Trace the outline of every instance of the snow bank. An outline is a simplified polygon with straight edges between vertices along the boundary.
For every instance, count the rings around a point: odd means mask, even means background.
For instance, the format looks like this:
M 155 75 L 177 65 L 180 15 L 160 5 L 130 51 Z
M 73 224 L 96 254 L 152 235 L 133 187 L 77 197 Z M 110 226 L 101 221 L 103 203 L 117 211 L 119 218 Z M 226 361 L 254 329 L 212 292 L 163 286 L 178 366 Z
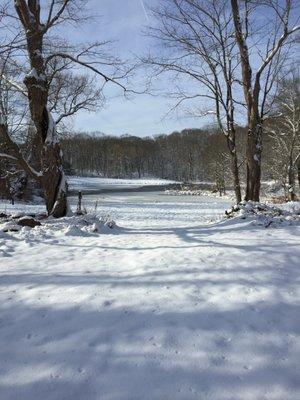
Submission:
M 46 219 L 44 215 L 40 217 L 35 215 L 27 216 L 22 213 L 18 213 L 11 216 L 0 218 L 0 232 L 7 233 L 14 232 L 18 232 L 23 239 L 28 238 L 32 240 L 61 234 L 67 236 L 85 236 L 108 232 L 109 231 L 117 227 L 116 223 L 108 216 L 100 217 L 95 214 L 77 215 L 70 216 L 58 219 L 50 217 Z M 30 219 L 34 220 L 36 226 L 24 226 L 23 221 L 26 221 Z M 35 219 L 31 217 L 37 217 Z
M 201 196 L 214 197 L 228 199 L 234 199 L 234 195 L 233 191 L 227 191 L 226 194 L 222 194 L 222 196 L 220 196 L 219 192 L 212 192 L 211 190 L 199 189 L 166 189 L 164 192 L 165 194 L 173 196 Z
M 261 225 L 265 227 L 275 227 L 281 225 L 285 225 L 300 224 L 300 203 L 298 202 L 289 203 L 282 205 L 278 207 L 273 205 L 260 203 L 259 202 L 247 201 L 234 206 L 232 208 L 225 211 L 225 215 L 230 218 L 230 217 L 234 217 L 244 219 L 248 219 L 253 220 L 253 224 Z

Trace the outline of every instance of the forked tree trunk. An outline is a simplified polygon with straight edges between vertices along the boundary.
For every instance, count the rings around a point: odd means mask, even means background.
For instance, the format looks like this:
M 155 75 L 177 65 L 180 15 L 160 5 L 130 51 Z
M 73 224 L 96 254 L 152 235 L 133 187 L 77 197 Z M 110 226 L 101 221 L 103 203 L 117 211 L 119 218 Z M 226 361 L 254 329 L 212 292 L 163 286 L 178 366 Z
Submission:
M 48 214 L 58 218 L 66 215 L 68 210 L 67 201 L 67 185 L 64 172 L 62 166 L 61 151 L 59 143 L 56 138 L 56 129 L 50 113 L 46 110 L 48 115 L 47 119 L 48 121 L 48 135 L 50 135 L 50 140 L 44 142 L 42 149 L 41 159 L 43 175 L 41 181 Z
M 24 82 L 27 88 L 30 112 L 36 131 L 38 145 L 35 150 L 40 153 L 37 158 L 40 158 L 41 172 L 40 181 L 43 191 L 48 214 L 57 217 L 65 216 L 67 212 L 67 186 L 62 166 L 61 152 L 57 137 L 56 128 L 51 115 L 47 107 L 49 89 L 46 74 L 46 67 L 43 52 L 44 27 L 40 20 L 40 5 L 38 1 L 34 0 L 28 2 L 24 1 L 15 1 L 15 7 L 26 34 L 27 48 L 31 68 L 31 72 L 25 77 Z
M 61 151 L 57 136 L 56 128 L 51 115 L 43 98 L 44 92 L 42 95 L 37 91 L 42 90 L 39 86 L 42 82 L 35 77 L 26 77 L 25 82 L 28 90 L 30 101 L 30 108 L 32 119 L 34 120 L 40 140 L 40 145 L 34 148 L 39 154 L 41 170 L 41 176 L 40 180 L 48 214 L 57 218 L 65 216 L 67 212 L 67 186 L 62 164 Z
M 250 200 L 259 201 L 261 172 L 262 139 L 264 107 L 270 88 L 267 83 L 261 91 L 261 77 L 266 68 L 271 65 L 272 62 L 279 53 L 282 47 L 287 41 L 288 37 L 299 30 L 300 26 L 297 24 L 290 28 L 290 15 L 292 15 L 292 6 L 291 1 L 284 2 L 279 11 L 271 2 L 266 2 L 267 7 L 276 11 L 278 17 L 281 22 L 282 33 L 277 40 L 275 34 L 273 47 L 269 48 L 266 56 L 257 70 L 254 80 L 252 77 L 252 70 L 247 42 L 247 38 L 249 10 L 248 6 L 252 3 L 248 1 L 231 0 L 231 7 L 235 31 L 236 40 L 239 50 L 241 62 L 242 76 L 242 81 L 245 99 L 247 106 L 247 112 L 249 132 L 248 133 L 246 159 L 247 157 L 247 181 L 246 200 Z M 241 17 L 239 7 L 239 3 L 244 4 L 246 8 L 243 13 L 244 23 L 241 22 Z M 271 82 L 276 76 L 272 74 L 266 78 Z M 275 31 L 279 32 L 276 19 L 274 26 Z M 264 99 L 260 105 L 260 94 Z
M 238 2 L 237 0 L 231 0 L 231 6 L 235 29 L 236 38 L 240 53 L 242 72 L 242 77 L 245 101 L 247 105 L 248 130 L 246 154 L 247 176 L 247 183 L 245 200 L 259 201 L 260 188 L 261 170 L 262 133 L 262 122 L 259 116 L 259 98 L 260 88 L 259 75 L 257 77 L 254 89 L 252 87 L 252 69 L 250 64 L 248 48 L 242 28 Z

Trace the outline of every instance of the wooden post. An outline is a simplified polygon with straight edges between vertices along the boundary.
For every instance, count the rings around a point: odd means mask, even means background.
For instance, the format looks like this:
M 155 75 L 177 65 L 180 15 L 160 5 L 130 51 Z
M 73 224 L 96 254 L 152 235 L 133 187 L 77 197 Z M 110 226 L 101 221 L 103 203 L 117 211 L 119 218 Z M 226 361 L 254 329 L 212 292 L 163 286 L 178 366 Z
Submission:
M 78 193 L 78 197 L 77 212 L 78 214 L 82 214 L 82 193 L 80 190 Z

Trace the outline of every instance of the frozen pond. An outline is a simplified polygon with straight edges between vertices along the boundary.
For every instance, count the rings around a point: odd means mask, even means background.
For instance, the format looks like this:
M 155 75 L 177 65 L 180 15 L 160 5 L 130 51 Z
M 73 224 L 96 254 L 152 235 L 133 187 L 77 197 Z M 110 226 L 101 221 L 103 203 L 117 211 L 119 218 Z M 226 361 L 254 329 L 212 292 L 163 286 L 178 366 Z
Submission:
M 210 196 L 177 196 L 165 194 L 164 187 L 174 182 L 165 180 L 155 179 L 135 179 L 131 180 L 121 179 L 91 178 L 69 177 L 69 183 L 71 191 L 70 200 L 72 208 L 77 206 L 77 191 L 82 189 L 83 197 L 82 204 L 88 211 L 92 212 L 96 210 L 98 214 L 105 216 L 109 216 L 117 222 L 123 221 L 127 224 L 133 224 L 138 221 L 163 224 L 172 221 L 178 224 L 206 222 L 214 221 L 224 216 L 224 211 L 231 203 L 229 200 Z
M 221 218 L 224 214 L 224 210 L 230 206 L 231 202 L 226 199 L 203 196 L 175 196 L 167 195 L 162 191 L 152 192 L 120 192 L 100 194 L 87 194 L 83 196 L 83 205 L 89 211 L 97 210 L 97 213 L 110 217 L 117 221 L 126 221 L 126 223 L 133 223 L 140 220 L 147 221 L 153 223 L 159 223 L 163 224 L 169 221 L 176 221 L 177 224 L 207 222 Z M 70 196 L 71 205 L 75 207 L 77 203 L 77 196 Z
M 117 224 L 126 225 L 133 225 L 142 221 L 147 224 L 160 224 L 165 226 L 172 222 L 182 226 L 190 224 L 196 224 L 209 222 L 218 220 L 224 216 L 224 210 L 230 206 L 231 200 L 210 196 L 171 195 L 164 193 L 164 187 L 173 182 L 164 180 L 144 179 L 126 180 L 95 178 L 86 178 L 70 177 L 68 180 L 70 188 L 70 194 L 69 198 L 72 209 L 75 210 L 77 205 L 78 199 L 77 193 L 80 189 L 83 193 L 82 206 L 89 212 L 95 212 L 100 216 L 108 216 L 115 220 Z M 30 213 L 45 211 L 44 204 L 36 205 L 30 204 L 18 203 L 13 206 L 3 200 L 0 209 L 1 211 L 18 212 L 20 211 Z
M 91 193 L 96 192 L 119 191 L 117 190 L 127 191 L 139 189 L 143 189 L 150 188 L 154 189 L 176 183 L 175 181 L 171 181 L 169 180 L 152 178 L 130 179 L 117 179 L 111 178 L 89 177 L 84 177 L 68 176 L 68 183 L 70 191 L 76 191 L 80 190 Z

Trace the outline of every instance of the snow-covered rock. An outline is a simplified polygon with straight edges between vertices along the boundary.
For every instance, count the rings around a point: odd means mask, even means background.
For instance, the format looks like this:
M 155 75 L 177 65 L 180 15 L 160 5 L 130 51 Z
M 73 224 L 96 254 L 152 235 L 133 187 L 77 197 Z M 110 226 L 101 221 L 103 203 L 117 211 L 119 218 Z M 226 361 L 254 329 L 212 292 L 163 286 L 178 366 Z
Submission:
M 17 222 L 17 224 L 21 226 L 25 226 L 33 228 L 41 225 L 41 222 L 32 217 L 28 216 L 23 216 L 25 217 L 21 217 Z
M 299 202 L 292 203 L 294 204 L 277 206 L 273 205 L 250 201 L 246 202 L 243 202 L 225 211 L 225 215 L 230 218 L 231 217 L 235 217 L 243 219 L 249 219 L 253 220 L 253 223 L 257 225 L 261 225 L 265 227 L 275 227 L 279 225 L 287 225 L 296 224 L 300 223 L 300 209 Z

